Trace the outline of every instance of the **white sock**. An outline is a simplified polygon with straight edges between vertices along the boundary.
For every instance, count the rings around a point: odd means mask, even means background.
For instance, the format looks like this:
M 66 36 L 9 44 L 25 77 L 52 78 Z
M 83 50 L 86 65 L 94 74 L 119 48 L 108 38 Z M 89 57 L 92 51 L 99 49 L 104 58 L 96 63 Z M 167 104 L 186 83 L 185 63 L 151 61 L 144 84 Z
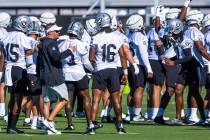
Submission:
M 135 108 L 134 106 L 134 115 L 138 116 L 139 114 L 140 116 L 141 108 Z
M 197 117 L 197 108 L 191 108 L 191 112 L 190 116 L 194 118 L 195 117 Z
M 133 107 L 129 107 L 128 105 L 128 110 L 127 114 L 129 115 L 133 115 L 134 114 Z
M 104 115 L 102 116 L 107 116 L 108 110 L 108 106 L 106 106 L 104 110 Z
M 210 119 L 210 111 L 208 111 L 208 116 Z
M 163 108 L 159 108 L 158 111 L 157 116 L 163 116 L 164 110 Z
M 160 108 L 153 108 L 153 112 L 152 119 L 153 119 L 157 116 L 158 110 Z
M 5 113 L 5 103 L 0 103 L 0 115 L 1 113 L 4 117 Z
M 28 123 L 30 123 L 31 119 L 30 121 L 30 118 L 25 118 L 25 122 Z
M 184 109 L 182 109 L 181 112 L 181 117 L 184 117 L 185 115 Z
M 33 116 L 32 123 L 33 125 L 37 125 L 38 116 Z
M 152 117 L 153 112 L 153 108 L 147 108 L 147 111 L 148 119 L 151 119 Z
M 102 109 L 100 116 L 103 117 L 105 112 L 105 109 Z
M 209 110 L 208 109 L 204 109 L 205 115 L 208 119 Z

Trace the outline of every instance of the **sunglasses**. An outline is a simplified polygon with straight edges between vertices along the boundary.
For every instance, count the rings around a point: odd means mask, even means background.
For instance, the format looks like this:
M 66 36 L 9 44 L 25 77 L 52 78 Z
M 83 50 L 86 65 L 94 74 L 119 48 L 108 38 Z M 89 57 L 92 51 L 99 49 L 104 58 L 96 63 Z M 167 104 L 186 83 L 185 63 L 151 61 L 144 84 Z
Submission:
M 55 31 L 53 32 L 60 33 L 60 31 L 59 31 Z

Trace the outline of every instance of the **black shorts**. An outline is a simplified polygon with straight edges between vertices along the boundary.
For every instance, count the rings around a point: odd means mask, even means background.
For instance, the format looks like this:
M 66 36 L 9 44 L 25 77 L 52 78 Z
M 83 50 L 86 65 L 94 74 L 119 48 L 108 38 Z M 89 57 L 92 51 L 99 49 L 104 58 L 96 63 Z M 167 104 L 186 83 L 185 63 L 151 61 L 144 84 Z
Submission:
M 180 69 L 180 66 L 177 65 L 173 66 L 165 65 L 164 63 L 165 72 L 166 82 L 166 86 L 169 87 L 175 88 L 179 73 Z
M 107 88 L 110 93 L 112 93 L 116 91 L 119 91 L 120 89 L 120 83 L 118 74 L 117 69 L 113 68 L 107 68 L 109 69 L 105 69 L 95 72 L 93 75 L 93 80 L 92 89 L 96 89 L 103 90 L 103 91 Z
M 165 74 L 163 73 L 165 73 L 163 65 L 161 61 L 159 60 L 149 60 L 150 62 L 150 64 L 152 68 L 153 74 L 153 79 L 152 77 L 149 81 L 153 84 L 157 85 L 161 85 L 161 87 L 164 83 L 165 79 Z
M 119 76 L 119 80 L 120 82 L 124 74 L 123 72 L 123 68 L 121 67 L 117 67 L 117 71 Z
M 186 78 L 188 71 L 187 67 L 184 65 L 179 66 L 181 67 L 181 69 L 178 74 L 177 83 L 176 81 L 177 84 L 186 85 Z
M 192 61 L 187 64 L 187 71 L 186 80 L 186 84 L 190 86 L 198 86 L 200 85 L 200 81 L 201 77 L 199 76 L 201 76 L 200 71 L 200 66 L 197 60 L 195 59 L 192 60 Z
M 27 88 L 29 81 L 27 77 L 27 73 L 26 69 L 24 69 L 20 67 L 16 66 L 12 66 L 11 72 L 11 76 L 13 85 L 8 87 L 8 91 L 13 94 L 13 93 L 18 94 L 26 94 L 27 92 Z
M 205 77 L 203 78 L 205 81 L 205 87 L 206 89 L 210 89 L 210 73 L 208 73 L 208 66 L 205 66 L 204 69 L 204 73 Z
M 89 86 L 88 81 L 89 81 L 87 75 L 85 75 L 81 80 L 77 81 L 65 81 L 65 82 L 67 86 L 68 91 L 69 89 L 69 85 L 71 87 L 72 84 L 75 88 L 76 89 L 81 90 L 88 89 Z
M 146 68 L 144 66 L 140 65 L 138 65 L 139 70 L 139 74 L 137 75 L 134 74 L 134 69 L 133 65 L 130 65 L 129 69 L 128 70 L 128 78 L 130 87 L 131 87 L 135 88 L 140 87 L 144 88 L 146 84 Z
M 29 83 L 28 84 L 28 95 L 33 95 L 31 96 L 36 95 L 41 95 L 42 91 L 42 87 L 41 86 L 40 81 L 36 76 L 35 74 L 28 74 Z

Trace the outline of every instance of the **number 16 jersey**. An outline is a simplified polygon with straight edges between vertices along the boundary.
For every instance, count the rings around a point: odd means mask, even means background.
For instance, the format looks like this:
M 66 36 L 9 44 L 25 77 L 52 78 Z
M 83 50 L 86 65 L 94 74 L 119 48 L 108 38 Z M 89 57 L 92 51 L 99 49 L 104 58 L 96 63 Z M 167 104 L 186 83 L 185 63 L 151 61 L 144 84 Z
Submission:
M 96 58 L 95 71 L 98 71 L 109 68 L 117 68 L 117 61 L 116 57 L 119 52 L 118 52 L 120 48 L 125 42 L 121 39 L 119 38 L 121 37 L 114 32 L 109 33 L 103 32 L 102 32 L 93 37 L 93 41 L 91 47 L 95 48 L 96 50 Z

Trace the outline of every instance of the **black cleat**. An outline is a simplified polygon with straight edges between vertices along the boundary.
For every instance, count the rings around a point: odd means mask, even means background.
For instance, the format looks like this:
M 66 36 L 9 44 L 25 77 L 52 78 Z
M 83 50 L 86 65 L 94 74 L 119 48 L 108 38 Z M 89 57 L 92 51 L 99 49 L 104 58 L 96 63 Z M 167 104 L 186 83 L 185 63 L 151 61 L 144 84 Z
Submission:
M 127 133 L 124 128 L 118 128 L 117 130 L 118 134 L 126 134 Z
M 163 116 L 157 116 L 157 118 L 156 116 L 154 120 L 155 124 L 159 124 L 162 125 L 166 124 L 165 119 L 164 121 Z
M 75 130 L 75 128 L 73 124 L 72 124 L 68 126 L 63 130 Z
M 9 128 L 8 130 L 7 128 L 7 133 L 10 134 L 24 134 L 24 131 L 22 131 L 16 128 L 15 129 Z
M 86 135 L 94 135 L 95 133 L 95 129 L 93 128 L 87 128 L 85 132 L 83 133 Z
M 24 122 L 23 125 L 25 127 L 30 127 L 32 123 L 30 122 Z
M 102 124 L 96 121 L 93 122 L 94 126 L 95 129 L 102 128 L 104 126 Z

